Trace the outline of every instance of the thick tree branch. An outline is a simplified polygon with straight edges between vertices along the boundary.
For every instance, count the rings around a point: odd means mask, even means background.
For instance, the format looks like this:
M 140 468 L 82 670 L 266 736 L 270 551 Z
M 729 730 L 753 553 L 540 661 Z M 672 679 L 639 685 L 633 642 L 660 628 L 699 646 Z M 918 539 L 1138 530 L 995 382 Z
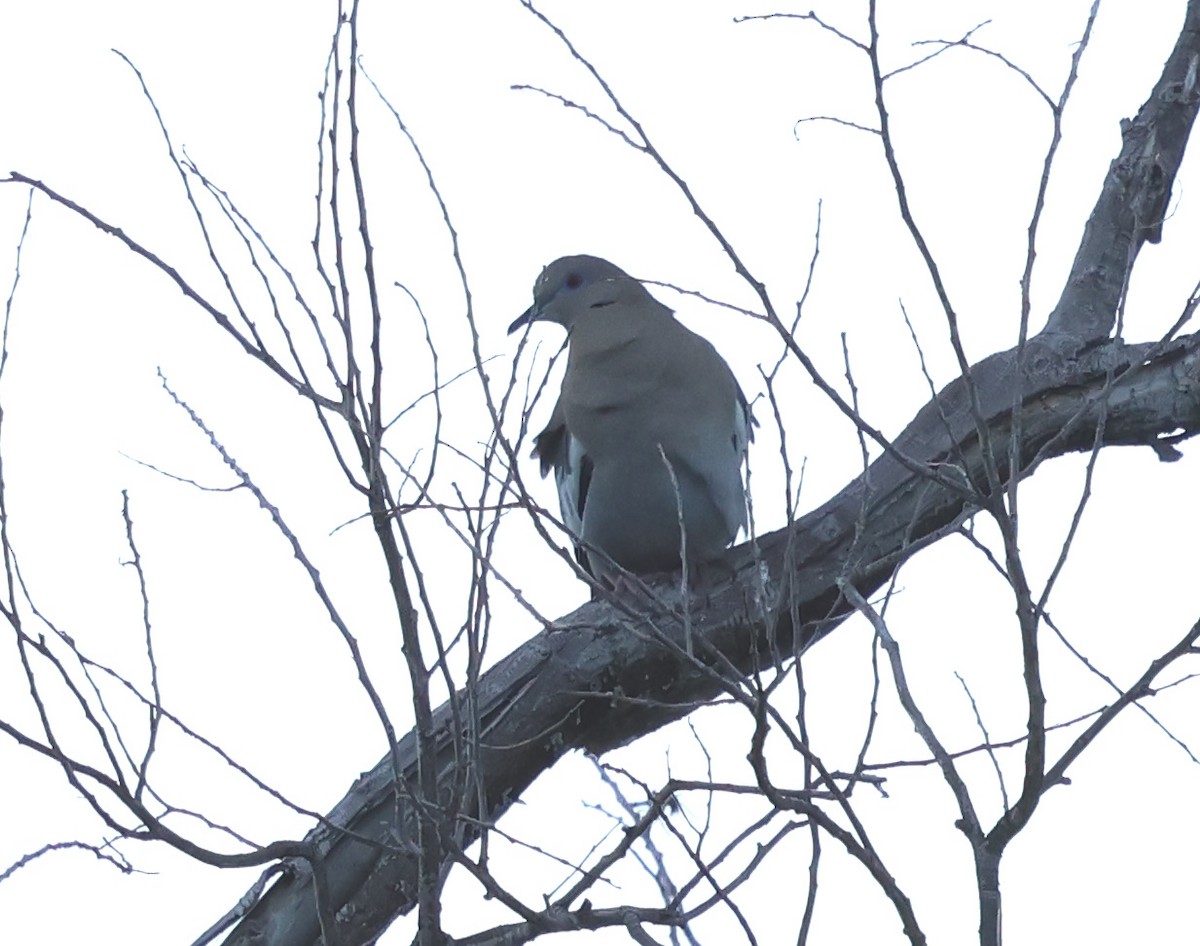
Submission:
M 1159 439 L 1200 432 L 1200 335 L 1154 345 L 1107 342 L 1139 247 L 1158 240 L 1170 189 L 1196 115 L 1200 32 L 1200 0 L 1191 0 L 1179 39 L 1147 103 L 1124 129 L 1122 150 L 1110 168 L 1063 294 L 1045 329 L 1018 348 L 990 356 L 971 368 L 969 382 L 992 443 L 1006 445 L 990 458 L 983 455 L 965 381 L 961 377 L 921 410 L 901 436 L 865 473 L 792 527 L 730 552 L 735 577 L 687 607 L 698 662 L 682 657 L 685 638 L 682 603 L 664 607 L 676 583 L 665 584 L 658 610 L 634 621 L 603 602 L 590 603 L 546 629 L 483 676 L 478 685 L 481 796 L 447 804 L 461 814 L 448 848 L 465 848 L 543 771 L 570 748 L 602 753 L 663 726 L 739 684 L 735 676 L 795 653 L 836 628 L 853 610 L 837 589 L 847 580 L 865 597 L 878 588 L 904 559 L 947 533 L 972 508 L 967 497 L 985 490 L 987 464 L 993 464 L 1005 485 L 1048 458 L 1093 448 L 1102 416 L 1102 445 L 1160 446 Z M 376 842 L 370 845 L 324 825 L 311 832 L 345 943 L 367 943 L 414 905 L 418 886 L 415 735 L 410 732 L 373 771 L 362 776 L 328 819 Z M 311 946 L 320 935 L 310 862 L 294 859 L 283 876 L 249 908 L 226 943 Z M 433 719 L 438 784 L 448 792 L 464 782 L 450 710 L 443 705 Z M 932 479 L 902 464 L 895 453 L 944 474 Z M 1016 449 L 1008 450 L 1015 404 L 1019 412 Z M 392 765 L 398 754 L 405 776 L 398 786 Z
M 1096 340 L 1110 335 L 1127 278 L 1143 243 L 1159 243 L 1171 191 L 1200 102 L 1197 86 L 1200 63 L 1200 5 L 1193 0 L 1188 5 L 1181 33 L 1153 90 L 1133 121 L 1122 122 L 1123 142 L 1121 151 L 1111 164 L 1095 208 L 1087 224 L 1062 297 L 1050 317 L 1046 331 L 1069 334 L 1085 340 Z
M 848 577 L 865 596 L 882 585 L 898 562 L 941 536 L 970 510 L 961 492 L 930 481 L 886 455 L 825 505 L 799 520 L 788 535 L 782 531 L 760 538 L 757 555 L 746 545 L 729 553 L 737 575 L 691 605 L 691 632 L 701 660 L 716 652 L 705 669 L 680 657 L 686 635 L 681 614 L 658 611 L 635 623 L 604 602 L 591 602 L 551 626 L 484 675 L 479 685 L 481 765 L 487 810 L 467 812 L 484 822 L 497 818 L 538 775 L 569 749 L 606 752 L 680 717 L 721 694 L 724 660 L 743 672 L 770 662 L 768 654 L 788 655 L 827 634 L 853 611 L 838 590 L 838 578 Z M 1189 336 L 1164 346 L 1109 344 L 1072 357 L 1051 341 L 1037 337 L 1028 343 L 1021 377 L 1012 350 L 986 359 L 972 371 L 995 443 L 1006 443 L 1014 383 L 1024 388 L 1022 462 L 1091 449 L 1109 378 L 1104 444 L 1152 446 L 1158 437 L 1181 431 L 1200 432 L 1200 336 Z M 334 899 L 341 904 L 344 942 L 365 943 L 413 905 L 417 885 L 411 781 L 416 773 L 416 743 L 411 732 L 398 746 L 407 781 L 396 802 L 391 754 L 356 783 L 328 820 L 378 841 L 377 846 L 349 839 L 330 826 L 309 835 L 323 859 Z M 319 935 L 308 864 L 297 860 L 245 917 L 228 943 L 312 944 Z M 936 404 L 927 405 L 898 440 L 905 453 L 935 466 L 958 454 L 966 458 L 963 481 L 982 482 L 984 469 L 968 405 L 957 382 L 941 395 L 942 410 L 959 439 L 953 444 Z M 442 785 L 453 785 L 457 764 L 449 709 L 444 706 L 434 715 Z M 479 833 L 475 822 L 463 822 L 456 843 L 465 846 Z M 1008 478 L 1005 455 L 993 459 Z M 865 501 L 867 529 L 857 532 Z M 679 646 L 664 647 L 660 635 Z

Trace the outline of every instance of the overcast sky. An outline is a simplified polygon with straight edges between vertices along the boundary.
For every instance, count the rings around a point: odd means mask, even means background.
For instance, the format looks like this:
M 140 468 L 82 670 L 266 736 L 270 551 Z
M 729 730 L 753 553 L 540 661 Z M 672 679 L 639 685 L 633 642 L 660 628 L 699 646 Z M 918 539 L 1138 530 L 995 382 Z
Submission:
M 353 626 L 398 729 L 409 727 L 408 693 L 382 571 L 359 507 L 300 400 L 239 351 L 159 273 L 106 236 L 39 198 L 24 252 L 0 397 L 8 526 L 33 603 L 95 658 L 145 683 L 144 633 L 120 509 L 126 488 L 148 574 L 164 703 L 297 804 L 324 812 L 384 753 L 383 733 L 348 659 L 284 541 L 245 492 L 202 491 L 136 461 L 218 488 L 233 482 L 208 443 L 161 389 L 158 371 L 203 417 L 304 538 Z M 894 436 L 929 397 L 899 306 L 912 316 L 935 382 L 948 383 L 956 369 L 936 300 L 901 227 L 876 136 L 809 116 L 875 124 L 866 61 L 809 23 L 733 21 L 775 5 L 611 2 L 541 7 L 592 60 L 787 314 L 804 288 L 821 205 L 821 256 L 799 335 L 805 351 L 842 387 L 844 332 L 865 417 Z M 0 167 L 40 179 L 143 242 L 215 298 L 223 298 L 152 111 L 121 51 L 140 70 L 177 145 L 238 203 L 309 293 L 320 295 L 311 255 L 321 90 L 336 8 L 316 1 L 194 4 L 66 1 L 6 5 L 0 53 Z M 550 32 L 514 0 L 402 4 L 365 0 L 361 61 L 422 146 L 459 232 L 484 354 L 505 378 L 517 348 L 504 329 L 524 309 L 541 266 L 578 251 L 607 257 L 632 273 L 746 307 L 754 301 L 717 243 L 650 161 L 586 118 L 516 84 L 539 86 L 614 116 L 602 93 Z M 1200 841 L 1194 810 L 1200 767 L 1140 714 L 1131 711 L 1073 769 L 1073 785 L 1052 791 L 1005 864 L 1005 925 L 1012 942 L 1194 942 L 1194 869 L 1175 868 Z M 1015 344 L 1025 232 L 1051 124 L 1046 106 L 1021 78 L 985 56 L 956 50 L 888 84 L 896 142 L 914 210 L 943 268 L 972 360 Z M 1074 556 L 1049 607 L 1057 623 L 1105 670 L 1126 684 L 1195 621 L 1196 457 L 1162 465 L 1149 449 L 1105 450 Z M 905 566 L 889 620 L 904 645 L 912 683 L 954 749 L 980 738 L 956 672 L 967 681 L 995 738 L 1019 736 L 1023 717 L 1017 632 L 1006 587 L 964 541 L 945 541 Z M 207 869 L 162 846 L 120 844 L 138 872 L 128 877 L 78 850 L 49 855 L 0 883 L 0 917 L 12 942 L 188 943 L 234 903 L 258 873 Z M 445 378 L 473 364 L 448 238 L 419 166 L 379 100 L 365 92 L 361 141 L 391 345 L 388 382 L 399 407 L 428 388 L 428 363 L 408 287 L 431 320 Z M 1081 69 L 1043 222 L 1033 294 L 1035 329 L 1055 302 L 1104 172 L 1172 44 L 1184 4 L 1106 0 Z M 873 834 L 934 942 L 969 942 L 976 926 L 969 849 L 955 830 L 952 798 L 934 773 L 893 773 L 886 798 L 861 798 Z M 881 2 L 885 56 L 893 68 L 991 18 L 975 39 L 1002 52 L 1058 97 L 1089 2 Z M 108 836 L 57 768 L 0 738 L 0 869 L 46 843 Z M 261 842 L 302 835 L 309 826 L 177 734 L 164 735 L 156 776 L 163 793 Z M 1175 320 L 1197 278 L 1196 161 L 1186 160 L 1161 245 L 1144 249 L 1129 293 L 1125 337 L 1154 340 Z M 870 681 L 868 629 L 853 620 L 808 655 L 815 747 L 841 768 L 853 765 Z M 794 465 L 806 464 L 800 512 L 819 506 L 861 468 L 855 432 L 797 371 L 783 383 Z M 504 824 L 570 859 L 582 856 L 607 828 L 585 805 L 606 799 L 586 760 L 571 756 L 538 782 Z M 895 914 L 853 867 L 831 855 L 813 942 L 900 942 Z M 1052 568 L 1082 484 L 1081 458 L 1044 467 L 1022 492 L 1022 548 L 1038 581 Z M 779 349 L 763 324 L 663 288 L 655 293 L 716 343 L 752 398 Z M 571 611 L 587 594 L 525 523 L 502 529 L 500 566 L 548 618 Z M 744 896 L 748 914 L 782 918 L 761 921 L 762 943 L 792 942 L 806 856 L 798 847 L 768 863 L 766 882 Z M 1045 649 L 1051 721 L 1066 720 L 1110 699 L 1103 686 L 1049 641 Z M 420 527 L 437 601 L 453 627 L 461 618 L 467 553 L 435 523 Z M 671 767 L 702 776 L 701 757 L 682 724 L 613 756 L 654 784 Z M 766 422 L 751 458 L 758 531 L 780 527 L 784 513 L 776 435 Z M 745 780 L 746 720 L 705 710 L 694 719 L 726 778 Z M 475 380 L 448 399 L 447 436 L 469 452 L 491 433 Z M 467 882 L 452 882 L 449 932 L 461 935 L 509 918 Z M 11 183 L 0 188 L 0 285 L 9 285 L 29 192 Z M 0 656 L 0 718 L 37 729 L 14 646 Z M 1153 708 L 1183 742 L 1200 747 L 1194 685 L 1155 699 Z M 875 760 L 924 756 L 894 700 L 886 705 Z M 497 600 L 491 658 L 502 656 L 539 629 L 515 603 Z M 530 903 L 563 877 L 559 865 L 504 850 Z M 865 4 L 828 2 L 817 12 L 859 38 Z M 984 759 L 970 772 L 995 818 L 999 797 Z M 415 456 L 427 417 L 414 416 L 397 440 Z M 524 473 L 545 506 L 555 500 L 530 461 Z M 546 327 L 539 366 L 562 340 Z M 384 942 L 407 943 L 412 926 L 400 922 Z M 708 943 L 732 931 L 715 915 Z

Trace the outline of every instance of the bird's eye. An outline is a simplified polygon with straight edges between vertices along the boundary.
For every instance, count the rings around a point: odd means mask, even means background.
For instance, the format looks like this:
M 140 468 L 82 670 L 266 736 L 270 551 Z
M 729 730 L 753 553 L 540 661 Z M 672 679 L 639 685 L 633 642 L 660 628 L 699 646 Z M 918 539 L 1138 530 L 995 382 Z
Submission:
M 570 272 L 565 279 L 565 284 L 567 288 L 572 289 L 578 288 L 582 284 L 583 280 L 582 276 L 576 272 Z

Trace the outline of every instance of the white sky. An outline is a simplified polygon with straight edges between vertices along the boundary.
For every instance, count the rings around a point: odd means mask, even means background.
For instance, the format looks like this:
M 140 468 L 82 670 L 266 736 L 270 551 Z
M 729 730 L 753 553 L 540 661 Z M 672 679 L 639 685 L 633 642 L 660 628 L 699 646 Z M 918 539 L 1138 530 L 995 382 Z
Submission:
M 362 524 L 329 533 L 360 513 L 302 404 L 242 355 L 162 277 L 110 239 L 39 199 L 26 249 L 0 397 L 10 531 L 34 602 L 93 656 L 144 683 L 143 634 L 119 509 L 127 488 L 149 579 L 164 702 L 298 804 L 326 811 L 384 751 L 381 732 L 345 652 L 285 544 L 245 493 L 202 493 L 136 465 L 130 456 L 215 487 L 231 483 L 209 446 L 159 389 L 157 367 L 202 415 L 304 538 L 352 624 L 399 729 L 407 729 L 407 691 L 380 567 Z M 842 383 L 840 333 L 847 333 L 865 416 L 894 435 L 928 397 L 898 305 L 912 314 L 939 385 L 954 376 L 946 332 L 898 217 L 875 137 L 798 117 L 827 114 L 872 124 L 866 64 L 810 25 L 784 21 L 734 25 L 733 16 L 776 11 L 774 5 L 618 2 L 544 6 L 591 58 L 787 313 L 804 285 L 819 201 L 823 201 L 822 257 L 799 339 L 828 377 Z M 143 72 L 177 144 L 236 200 L 314 295 L 320 290 L 310 269 L 318 100 L 335 8 L 320 2 L 73 3 L 7 4 L 0 47 L 0 166 L 40 178 L 145 243 L 220 298 L 153 117 L 117 47 Z M 631 272 L 748 305 L 717 245 L 649 162 L 585 119 L 513 83 L 537 84 L 612 115 L 596 86 L 517 2 L 365 3 L 362 20 L 362 60 L 425 149 L 458 227 L 492 381 L 506 377 L 516 343 L 503 334 L 545 262 L 575 251 L 606 256 Z M 1052 791 L 1005 863 L 1005 929 L 1012 942 L 1194 942 L 1194 804 L 1200 768 L 1132 711 L 1072 769 L 1073 786 Z M 891 114 L 911 200 L 954 295 L 972 359 L 1014 344 L 1024 236 L 1050 120 L 1020 79 L 985 58 L 955 51 L 889 85 Z M 1129 682 L 1194 621 L 1195 457 L 1164 466 L 1147 450 L 1106 450 L 1078 546 L 1049 610 L 1075 643 L 1121 682 Z M 952 748 L 979 738 L 955 671 L 968 681 L 994 737 L 1017 736 L 1022 717 L 1017 630 L 1005 588 L 964 542 L 943 542 L 906 566 L 889 620 L 905 648 L 911 684 Z M 0 916 L 12 942 L 188 943 L 232 904 L 258 872 L 215 872 L 162 847 L 122 843 L 140 873 L 129 878 L 77 851 L 46 857 L 0 884 Z M 1035 285 L 1035 323 L 1053 304 L 1120 131 L 1150 88 L 1177 30 L 1184 4 L 1107 0 L 1083 65 L 1047 207 Z M 384 111 L 365 93 L 363 145 L 382 284 L 405 283 L 430 315 L 446 376 L 471 364 L 446 236 L 416 165 Z M 968 942 L 976 929 L 970 858 L 941 780 L 927 771 L 890 775 L 887 799 L 860 798 L 873 837 L 910 895 L 931 942 Z M 1080 1 L 895 3 L 881 3 L 888 61 L 909 61 L 914 40 L 955 37 L 991 17 L 976 39 L 1021 63 L 1056 96 L 1089 4 Z M 48 842 L 106 836 L 57 769 L 0 739 L 0 868 Z M 161 746 L 156 778 L 173 800 L 265 841 L 301 835 L 308 826 L 174 735 Z M 1144 249 L 1130 293 L 1126 337 L 1152 340 L 1174 320 L 1196 278 L 1195 160 L 1179 176 L 1163 245 Z M 834 769 L 851 765 L 863 723 L 869 634 L 853 621 L 809 655 L 814 745 Z M 570 757 L 534 787 L 504 825 L 571 859 L 606 830 L 583 806 L 605 799 L 585 760 Z M 820 504 L 859 469 L 854 432 L 797 372 L 785 386 L 794 461 L 807 460 L 801 512 Z M 895 915 L 831 844 L 814 942 L 900 942 Z M 1080 488 L 1081 461 L 1049 463 L 1022 492 L 1023 549 L 1034 577 L 1049 573 Z M 777 350 L 762 325 L 663 290 L 657 293 L 719 346 L 752 396 Z M 568 612 L 586 595 L 522 522 L 502 531 L 501 565 L 549 617 Z M 764 943 L 793 943 L 807 855 L 800 844 L 777 855 L 743 903 Z M 389 290 L 392 391 L 398 407 L 426 389 L 428 374 L 415 314 L 400 291 Z M 1104 703 L 1105 690 L 1048 641 L 1049 718 L 1059 721 Z M 464 550 L 431 523 L 421 545 L 448 627 L 461 620 Z M 746 720 L 708 710 L 695 718 L 726 778 L 745 780 Z M 668 747 L 676 773 L 702 774 L 682 727 L 614 756 L 656 783 Z M 779 463 L 768 423 L 752 457 L 759 531 L 780 525 Z M 466 450 L 489 435 L 476 381 L 463 381 L 447 434 Z M 506 917 L 467 883 L 452 883 L 450 932 L 461 935 Z M 0 656 L 0 717 L 33 726 L 27 688 L 11 645 Z M 0 286 L 8 284 L 27 193 L 0 187 Z M 1186 743 L 1200 747 L 1194 686 L 1180 687 L 1151 706 Z M 924 756 L 891 699 L 873 760 Z M 493 659 L 534 634 L 535 622 L 509 602 L 496 601 Z M 530 903 L 562 875 L 542 860 L 512 857 Z M 817 11 L 860 37 L 862 4 L 825 3 Z M 967 770 L 993 818 L 995 783 L 983 759 Z M 398 442 L 415 453 L 426 418 L 415 417 Z M 715 915 L 706 942 L 726 941 L 728 918 Z M 403 922 L 384 941 L 408 942 Z

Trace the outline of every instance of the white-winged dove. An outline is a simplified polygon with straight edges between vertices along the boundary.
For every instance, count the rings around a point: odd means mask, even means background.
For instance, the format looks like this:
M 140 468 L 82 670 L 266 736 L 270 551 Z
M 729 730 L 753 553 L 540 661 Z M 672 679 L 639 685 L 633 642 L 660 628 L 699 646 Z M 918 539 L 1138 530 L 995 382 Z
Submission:
M 534 287 L 534 304 L 509 327 L 509 334 L 534 321 L 553 321 L 568 330 L 569 353 L 561 393 L 547 427 L 536 437 L 534 453 L 540 460 L 543 475 L 554 469 L 564 523 L 579 541 L 579 558 L 592 574 L 613 584 L 621 568 L 640 574 L 672 570 L 680 566 L 682 517 L 689 565 L 719 557 L 745 523 L 746 510 L 741 468 L 750 435 L 749 407 L 729 367 L 708 341 L 686 328 L 637 281 L 604 259 L 582 255 L 561 258 L 544 268 Z

